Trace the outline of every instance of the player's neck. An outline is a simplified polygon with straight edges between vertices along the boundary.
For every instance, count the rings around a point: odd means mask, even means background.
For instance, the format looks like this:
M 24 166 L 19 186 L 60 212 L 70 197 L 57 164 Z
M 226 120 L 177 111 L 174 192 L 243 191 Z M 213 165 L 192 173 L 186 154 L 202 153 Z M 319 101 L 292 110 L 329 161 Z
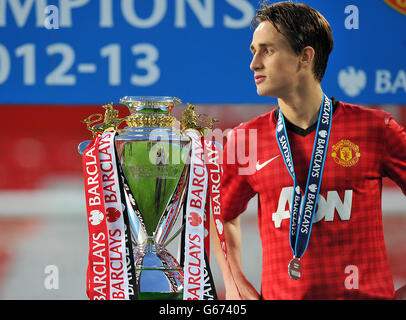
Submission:
M 278 99 L 279 106 L 285 118 L 287 119 L 296 126 L 305 130 L 307 129 L 317 122 L 319 112 L 323 98 L 323 92 L 319 83 L 308 88 L 303 86 L 298 90 Z

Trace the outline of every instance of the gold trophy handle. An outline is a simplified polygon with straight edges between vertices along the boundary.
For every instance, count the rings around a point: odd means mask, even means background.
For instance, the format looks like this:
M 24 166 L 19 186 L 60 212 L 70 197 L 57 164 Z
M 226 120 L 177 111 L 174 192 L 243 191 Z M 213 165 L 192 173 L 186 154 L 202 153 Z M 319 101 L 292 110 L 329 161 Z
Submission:
M 196 106 L 191 104 L 187 104 L 187 109 L 183 111 L 183 116 L 181 120 L 182 130 L 183 131 L 187 129 L 195 129 L 199 131 L 203 136 L 206 129 L 212 129 L 215 122 L 218 122 L 218 120 L 211 117 L 205 114 L 197 114 L 195 110 Z M 199 124 L 198 122 L 200 122 L 204 124 L 204 125 Z M 207 119 L 203 119 L 204 116 Z
M 93 136 L 95 136 L 97 131 L 99 130 L 95 129 L 95 124 L 93 127 L 92 125 L 101 121 L 102 119 L 103 121 L 103 115 L 101 114 L 92 114 L 87 118 L 82 121 L 84 123 L 87 125 L 87 129 L 93 133 Z
M 123 118 L 118 118 L 118 110 L 114 109 L 112 102 L 111 104 L 103 105 L 103 108 L 106 110 L 104 116 L 101 114 L 93 114 L 86 118 L 82 122 L 86 123 L 88 130 L 92 132 L 93 136 L 96 136 L 97 133 L 102 133 L 107 130 L 117 130 L 117 128 L 121 123 L 127 119 L 127 117 Z

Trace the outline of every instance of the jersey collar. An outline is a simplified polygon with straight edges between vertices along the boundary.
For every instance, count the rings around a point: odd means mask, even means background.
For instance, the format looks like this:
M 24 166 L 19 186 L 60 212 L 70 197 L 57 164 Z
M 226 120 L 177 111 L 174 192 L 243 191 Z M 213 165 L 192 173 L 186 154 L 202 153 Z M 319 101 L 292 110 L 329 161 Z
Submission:
M 292 123 L 285 117 L 284 119 L 285 121 L 286 129 L 299 135 L 304 137 L 310 134 L 317 129 L 317 121 L 311 126 L 307 129 L 303 129 L 297 126 Z M 333 106 L 333 114 L 334 114 L 339 105 L 339 101 L 337 100 L 333 97 L 334 98 L 331 98 Z M 277 122 L 279 115 L 279 107 L 275 109 L 275 116 L 276 122 Z

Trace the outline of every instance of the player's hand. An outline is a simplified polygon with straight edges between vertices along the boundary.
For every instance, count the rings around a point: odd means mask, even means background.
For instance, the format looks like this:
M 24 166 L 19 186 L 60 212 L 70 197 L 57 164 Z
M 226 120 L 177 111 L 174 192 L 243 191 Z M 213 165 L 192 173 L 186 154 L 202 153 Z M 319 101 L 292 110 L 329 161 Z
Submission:
M 234 281 L 229 281 L 226 285 L 226 300 L 259 300 L 261 299 L 259 294 L 252 284 L 244 277 L 243 278 L 237 279 L 236 280 L 239 289 L 239 293 L 234 283 Z
M 402 287 L 397 290 L 396 289 L 395 296 L 395 300 L 406 300 L 406 285 Z

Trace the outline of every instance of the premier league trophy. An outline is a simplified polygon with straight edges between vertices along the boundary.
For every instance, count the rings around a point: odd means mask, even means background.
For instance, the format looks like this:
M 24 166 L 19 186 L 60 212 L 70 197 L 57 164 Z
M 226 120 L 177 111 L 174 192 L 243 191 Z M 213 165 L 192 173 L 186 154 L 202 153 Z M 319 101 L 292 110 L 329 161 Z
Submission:
M 177 231 L 172 230 L 185 202 L 190 172 L 191 139 L 183 133 L 184 129 L 191 128 L 199 130 L 206 127 L 198 125 L 196 120 L 204 121 L 211 126 L 215 120 L 204 120 L 194 115 L 194 106 L 189 105 L 189 109 L 184 114 L 184 119 L 179 122 L 171 113 L 173 106 L 181 102 L 177 99 L 170 97 L 124 97 L 119 101 L 130 109 L 130 115 L 122 119 L 118 119 L 118 111 L 111 105 L 103 106 L 106 110 L 104 118 L 98 114 L 88 117 L 85 121 L 94 135 L 110 131 L 117 132 L 114 139 L 117 169 L 120 182 L 121 199 L 125 220 L 128 225 L 132 245 L 128 249 L 132 250 L 133 263 L 135 278 L 134 287 L 136 299 L 183 299 L 184 276 L 182 265 L 183 261 L 178 262 L 165 247 L 184 230 L 184 222 Z M 91 141 L 84 141 L 79 146 L 79 152 L 83 155 Z M 123 121 L 128 125 L 122 129 L 117 128 Z M 182 260 L 183 248 L 179 248 Z M 103 123 L 93 124 L 103 119 Z

